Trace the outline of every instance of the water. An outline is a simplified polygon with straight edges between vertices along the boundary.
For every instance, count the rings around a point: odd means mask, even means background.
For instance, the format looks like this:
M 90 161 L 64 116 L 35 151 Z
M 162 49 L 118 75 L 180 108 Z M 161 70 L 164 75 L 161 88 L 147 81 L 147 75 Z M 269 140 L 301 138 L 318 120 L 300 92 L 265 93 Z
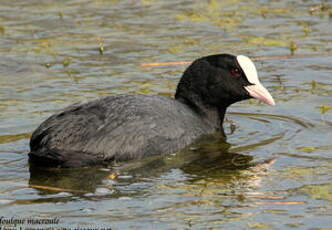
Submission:
M 142 67 L 142 63 L 173 61 L 190 61 L 205 55 L 223 52 L 256 56 L 285 55 L 294 50 L 296 54 L 324 53 L 332 50 L 331 5 L 329 1 L 240 1 L 236 0 L 214 1 L 180 1 L 142 0 L 138 1 L 96 0 L 42 1 L 24 0 L 1 2 L 0 9 L 0 165 L 0 200 L 1 216 L 8 218 L 60 218 L 56 227 L 111 227 L 115 229 L 317 229 L 332 227 L 332 144 L 332 114 L 330 109 L 332 98 L 332 57 L 315 57 L 258 61 L 256 63 L 261 80 L 275 98 L 277 107 L 270 107 L 253 100 L 238 103 L 229 108 L 225 129 L 228 134 L 228 144 L 223 143 L 218 136 L 211 135 L 180 153 L 119 166 L 115 169 L 119 175 L 115 180 L 112 172 L 99 168 L 72 170 L 30 171 L 27 158 L 29 135 L 42 121 L 58 110 L 72 103 L 101 96 L 128 93 L 154 94 L 172 96 L 178 80 L 186 66 Z M 322 3 L 324 8 L 315 7 Z

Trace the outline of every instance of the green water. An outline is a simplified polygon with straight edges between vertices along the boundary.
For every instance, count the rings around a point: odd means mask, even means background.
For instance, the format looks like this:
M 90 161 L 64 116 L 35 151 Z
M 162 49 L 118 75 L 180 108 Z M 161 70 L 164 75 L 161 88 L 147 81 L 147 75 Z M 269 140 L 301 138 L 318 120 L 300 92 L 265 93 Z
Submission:
M 229 144 L 223 143 L 217 135 L 206 137 L 181 153 L 120 165 L 115 169 L 119 174 L 118 179 L 111 179 L 108 171 L 97 169 L 30 171 L 27 154 L 30 134 L 43 120 L 58 110 L 72 103 L 107 95 L 135 93 L 171 96 L 186 65 L 159 67 L 142 67 L 141 63 L 176 61 L 190 61 L 205 55 L 225 52 L 253 56 L 326 53 L 332 51 L 332 4 L 328 1 L 287 0 L 273 1 L 256 0 L 252 1 L 226 0 L 222 1 L 100 0 L 64 0 L 58 1 L 16 0 L 0 2 L 0 216 L 7 218 L 60 218 L 60 223 L 54 228 L 79 226 L 83 228 L 111 227 L 115 229 L 320 229 L 332 227 L 332 97 L 332 57 L 314 57 L 255 61 L 261 80 L 274 97 L 277 105 L 272 107 L 250 100 L 235 104 L 229 108 L 225 128 Z M 59 192 L 43 188 L 34 185 L 62 188 Z

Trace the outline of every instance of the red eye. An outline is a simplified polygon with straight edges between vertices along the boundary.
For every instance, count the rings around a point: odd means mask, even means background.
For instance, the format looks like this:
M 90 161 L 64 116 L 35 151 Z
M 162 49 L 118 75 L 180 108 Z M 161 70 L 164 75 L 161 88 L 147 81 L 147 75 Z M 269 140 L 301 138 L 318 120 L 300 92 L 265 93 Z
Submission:
M 241 72 L 239 68 L 234 68 L 230 70 L 231 75 L 235 77 L 237 77 L 241 76 Z

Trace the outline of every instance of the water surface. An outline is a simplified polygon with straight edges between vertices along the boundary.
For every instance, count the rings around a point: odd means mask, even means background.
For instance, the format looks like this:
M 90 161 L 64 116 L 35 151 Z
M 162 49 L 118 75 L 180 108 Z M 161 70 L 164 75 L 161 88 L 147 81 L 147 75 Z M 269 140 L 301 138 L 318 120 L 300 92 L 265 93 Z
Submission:
M 21 0 L 2 2 L 0 6 L 0 121 L 0 201 L 1 215 L 5 217 L 35 218 L 60 217 L 60 226 L 75 227 L 110 227 L 117 229 L 316 229 L 332 227 L 332 143 L 332 103 L 332 57 L 314 57 L 257 61 L 256 64 L 261 80 L 275 98 L 277 107 L 269 107 L 254 100 L 244 101 L 230 107 L 224 127 L 228 137 L 227 145 L 216 135 L 207 136 L 180 153 L 131 163 L 114 169 L 121 175 L 115 179 L 109 176 L 112 172 L 97 168 L 90 169 L 37 171 L 29 169 L 27 153 L 30 133 L 47 117 L 71 103 L 107 95 L 135 93 L 172 96 L 185 65 L 158 67 L 141 67 L 142 63 L 170 61 L 190 61 L 205 55 L 225 52 L 253 56 L 324 53 L 332 50 L 331 6 L 328 1 L 267 1 L 211 0 L 207 1 L 143 0 L 136 1 L 102 0 L 73 0 L 51 1 Z M 59 191 L 46 189 L 42 186 L 63 189 Z

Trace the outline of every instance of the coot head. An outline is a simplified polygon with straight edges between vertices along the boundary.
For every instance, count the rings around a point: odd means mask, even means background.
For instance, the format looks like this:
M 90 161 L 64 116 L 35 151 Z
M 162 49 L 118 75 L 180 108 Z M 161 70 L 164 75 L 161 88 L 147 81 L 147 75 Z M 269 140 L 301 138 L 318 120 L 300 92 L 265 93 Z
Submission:
M 270 105 L 275 105 L 274 100 L 270 94 L 259 81 L 256 69 L 253 63 L 248 57 L 240 55 L 236 56 L 228 54 L 221 54 L 208 56 L 195 60 L 187 69 L 184 73 L 178 85 L 175 98 L 193 107 L 199 108 L 202 107 L 222 108 L 226 109 L 230 105 L 239 101 L 251 98 L 255 98 Z

